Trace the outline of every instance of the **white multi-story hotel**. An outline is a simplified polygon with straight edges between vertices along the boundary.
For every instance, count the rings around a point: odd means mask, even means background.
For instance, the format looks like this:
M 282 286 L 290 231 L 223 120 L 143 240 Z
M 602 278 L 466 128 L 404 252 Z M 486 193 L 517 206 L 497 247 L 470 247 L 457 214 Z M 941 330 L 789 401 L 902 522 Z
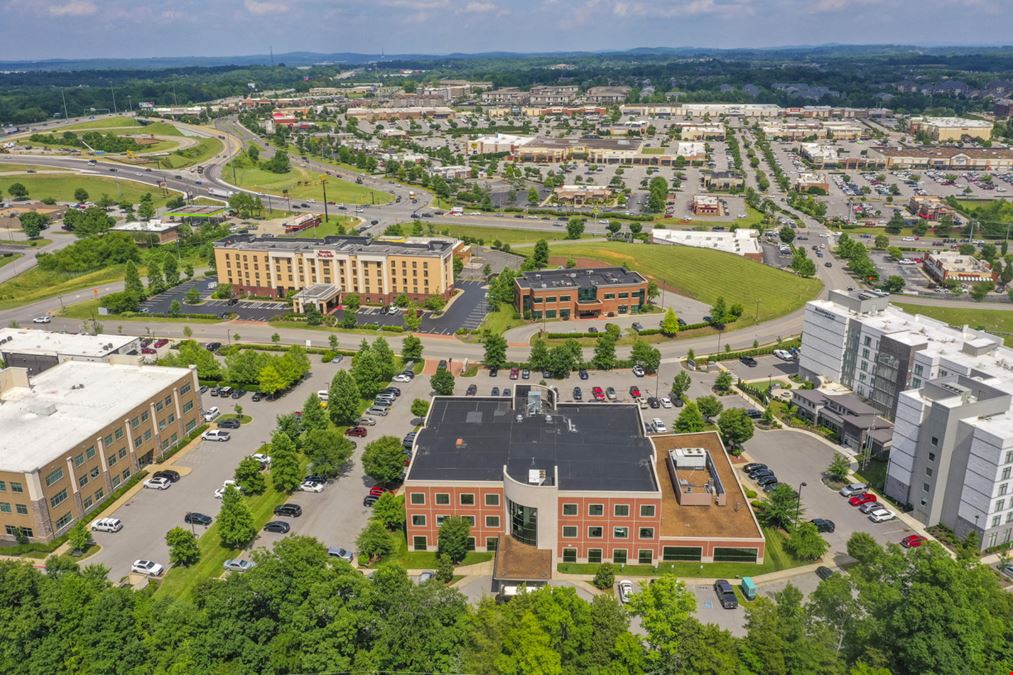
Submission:
M 960 330 L 926 317 L 909 314 L 889 305 L 888 298 L 874 293 L 832 291 L 829 299 L 807 303 L 799 374 L 809 379 L 824 378 L 843 383 L 896 422 L 885 489 L 886 495 L 910 507 L 914 516 L 928 525 L 942 523 L 961 537 L 976 530 L 985 549 L 1013 540 L 1013 349 L 1005 348 L 1000 337 L 965 327 Z

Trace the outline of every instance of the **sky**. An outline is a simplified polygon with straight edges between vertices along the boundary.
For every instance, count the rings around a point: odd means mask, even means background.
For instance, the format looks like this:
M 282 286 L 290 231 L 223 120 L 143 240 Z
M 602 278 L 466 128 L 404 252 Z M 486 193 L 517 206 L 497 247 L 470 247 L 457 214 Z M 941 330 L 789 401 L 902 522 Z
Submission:
M 450 52 L 604 50 L 640 47 L 761 47 L 834 43 L 869 44 L 975 45 L 1013 43 L 1013 0 L 0 0 L 0 60 L 107 57 L 221 56 L 290 51 L 441 54 Z

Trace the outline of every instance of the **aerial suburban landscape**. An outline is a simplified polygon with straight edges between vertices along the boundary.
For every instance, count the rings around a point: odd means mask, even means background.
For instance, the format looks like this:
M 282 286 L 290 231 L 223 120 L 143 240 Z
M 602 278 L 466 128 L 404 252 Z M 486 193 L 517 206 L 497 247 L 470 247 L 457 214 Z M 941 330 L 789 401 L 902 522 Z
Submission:
M 0 647 L 1 673 L 841 673 L 1013 673 L 1013 47 L 1007 47 L 1013 10 L 1002 3 L 769 2 L 535 2 L 250 0 L 225 3 L 8 2 L 0 30 Z

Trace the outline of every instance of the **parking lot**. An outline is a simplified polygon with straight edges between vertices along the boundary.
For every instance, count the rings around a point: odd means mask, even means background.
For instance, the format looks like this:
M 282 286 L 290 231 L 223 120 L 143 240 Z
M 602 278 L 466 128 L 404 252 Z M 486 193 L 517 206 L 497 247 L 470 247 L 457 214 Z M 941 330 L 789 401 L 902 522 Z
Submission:
M 288 311 L 290 306 L 283 302 L 236 299 L 232 300 L 211 298 L 218 281 L 215 278 L 190 280 L 164 292 L 147 299 L 141 305 L 143 311 L 159 314 L 170 314 L 173 301 L 179 301 L 182 313 L 220 316 L 224 314 L 235 314 L 239 319 L 253 321 L 267 321 Z M 186 297 L 192 289 L 196 289 L 201 299 L 201 304 L 191 305 L 186 303 Z
M 245 414 L 254 417 L 250 423 L 232 432 L 231 440 L 223 443 L 203 441 L 172 465 L 183 477 L 168 490 L 141 489 L 127 502 L 110 515 L 123 521 L 124 529 L 117 533 L 94 532 L 95 539 L 103 548 L 87 562 L 108 566 L 111 580 L 119 580 L 127 574 L 133 559 L 147 559 L 168 565 L 168 550 L 163 538 L 166 532 L 176 526 L 186 526 L 183 520 L 185 513 L 193 511 L 216 517 L 221 504 L 212 494 L 227 479 L 231 479 L 239 460 L 257 451 L 270 437 L 277 416 L 299 410 L 309 393 L 326 388 L 337 369 L 350 367 L 350 359 L 324 364 L 313 357 L 312 375 L 292 391 L 278 399 L 253 402 L 248 395 L 237 401 L 225 400 L 204 394 L 203 406 L 219 406 L 223 413 L 233 412 L 233 403 L 241 404 Z M 368 518 L 369 510 L 361 503 L 372 482 L 362 473 L 360 457 L 366 443 L 382 435 L 402 436 L 411 429 L 410 401 L 417 397 L 427 398 L 430 393 L 428 378 L 421 377 L 408 384 L 399 385 L 403 393 L 387 417 L 377 419 L 377 426 L 368 428 L 367 439 L 357 439 L 357 447 L 348 472 L 334 480 L 319 494 L 297 492 L 287 501 L 303 506 L 303 516 L 288 520 L 292 527 L 291 534 L 312 535 L 327 545 L 354 549 L 355 539 Z M 260 532 L 252 547 L 267 547 L 283 535 Z M 198 536 L 204 528 L 196 526 Z M 466 383 L 459 387 L 463 394 Z

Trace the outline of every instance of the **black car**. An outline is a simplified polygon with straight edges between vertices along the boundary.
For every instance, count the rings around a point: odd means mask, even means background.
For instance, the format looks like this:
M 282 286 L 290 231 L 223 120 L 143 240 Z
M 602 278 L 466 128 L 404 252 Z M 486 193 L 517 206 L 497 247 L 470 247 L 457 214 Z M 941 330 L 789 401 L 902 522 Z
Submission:
M 740 362 L 749 367 L 757 367 L 757 362 L 753 357 L 747 356 L 743 356 L 739 358 Z
M 753 465 L 746 465 L 753 467 L 745 469 L 747 474 L 754 478 L 760 474 L 769 473 L 774 473 L 767 465 L 763 464 L 755 464 Z
M 572 396 L 574 401 L 582 401 L 582 391 L 580 387 L 574 387 Z
M 184 522 L 188 524 L 192 524 L 206 526 L 210 526 L 213 520 L 211 516 L 196 512 L 187 512 L 184 517 Z
M 303 482 L 312 482 L 325 484 L 329 481 L 326 477 L 318 475 L 312 475 L 312 474 L 305 477 Z
M 154 473 L 152 477 L 155 478 L 164 478 L 174 483 L 179 481 L 181 477 L 179 473 L 173 470 L 161 470 Z
M 746 410 L 746 414 L 748 418 L 755 419 L 759 419 L 763 417 L 763 412 L 759 411 L 760 410 L 750 408 Z
M 270 521 L 265 525 L 264 530 L 266 532 L 271 532 L 285 534 L 289 532 L 291 528 L 289 524 L 283 521 Z
M 765 487 L 768 485 L 777 484 L 778 480 L 775 475 L 771 474 L 766 474 L 755 480 L 760 487 Z
M 633 330 L 639 333 L 640 331 L 644 330 L 644 326 L 640 323 L 638 322 L 634 322 L 631 327 Z
M 400 397 L 402 392 L 399 387 L 390 386 L 379 392 L 382 394 L 392 394 L 396 397 Z
M 406 449 L 411 449 L 415 439 L 417 432 L 413 431 L 406 434 L 403 439 L 403 447 Z
M 240 423 L 238 419 L 233 418 L 218 422 L 218 428 L 225 429 L 237 429 L 240 427 Z
M 595 327 L 589 327 L 587 332 L 591 334 L 597 334 L 599 331 L 599 329 Z
M 273 515 L 287 517 L 298 517 L 302 515 L 302 507 L 296 504 L 287 503 L 275 507 Z
M 835 575 L 834 571 L 827 567 L 823 566 L 819 566 L 815 571 L 816 574 L 820 579 L 825 580 Z
M 500 394 L 500 390 L 498 386 L 494 386 L 491 390 L 490 395 L 493 396 L 499 396 Z
M 760 463 L 749 463 L 744 466 L 743 469 L 746 473 L 750 473 L 759 470 L 768 468 L 766 464 Z
M 469 385 L 466 391 L 466 396 L 475 396 L 477 393 L 477 386 L 476 384 L 473 384 Z
M 252 396 L 251 400 L 254 402 L 257 402 L 261 400 L 265 396 L 260 392 L 255 392 Z
M 685 401 L 680 397 L 676 396 L 672 396 L 670 399 L 674 407 L 679 408 L 683 407 Z
M 498 370 L 500 369 L 493 367 L 495 368 L 490 368 L 489 373 L 489 377 L 496 377 L 498 374 Z
M 543 370 L 542 373 L 543 379 L 549 379 L 552 377 L 551 372 L 547 370 Z
M 236 389 L 238 390 L 233 391 L 231 398 L 234 399 L 239 399 L 246 395 L 246 391 L 241 389 Z
M 589 378 L 589 374 L 587 370 L 585 369 L 580 369 L 579 372 L 579 378 L 582 380 L 588 380 Z
M 714 582 L 713 587 L 721 605 L 725 609 L 736 609 L 739 605 L 734 590 L 729 582 L 723 579 L 719 579 Z
M 374 495 L 370 494 L 365 497 L 363 501 L 363 506 L 368 507 L 372 507 L 379 499 L 380 495 Z
M 647 402 L 650 408 L 657 409 L 661 407 L 661 404 L 658 398 L 651 396 L 653 397 L 648 397 Z
M 214 352 L 220 349 L 222 345 L 220 342 L 211 342 L 206 345 L 206 349 L 209 351 Z
M 438 370 L 443 370 L 447 369 L 449 363 L 445 360 L 440 360 L 438 364 Z
M 815 525 L 818 531 L 822 533 L 833 533 L 835 530 L 835 523 L 830 520 L 822 518 L 816 518 L 809 521 Z
M 201 385 L 199 388 L 199 393 L 202 394 L 208 392 L 209 388 L 205 385 Z
M 762 488 L 765 493 L 769 493 L 776 489 L 780 482 L 775 481 L 762 486 Z

